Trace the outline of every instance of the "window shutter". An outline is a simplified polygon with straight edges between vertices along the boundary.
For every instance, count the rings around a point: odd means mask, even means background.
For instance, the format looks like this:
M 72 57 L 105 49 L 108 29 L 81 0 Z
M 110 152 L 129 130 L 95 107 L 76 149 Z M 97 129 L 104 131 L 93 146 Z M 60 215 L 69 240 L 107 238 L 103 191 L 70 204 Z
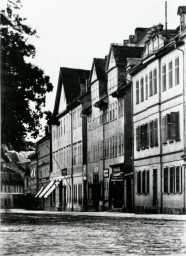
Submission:
M 147 123 L 147 135 L 146 133 L 147 139 L 146 137 L 147 141 L 147 149 L 149 146 L 149 123 Z
M 171 115 L 171 125 L 172 123 L 171 127 L 171 131 L 172 139 L 177 140 L 175 141 L 179 141 L 179 112 L 172 112 Z
M 136 150 L 139 151 L 140 151 L 140 127 L 139 125 L 136 129 Z
M 157 146 L 158 146 L 158 130 L 157 119 L 153 121 L 154 127 L 154 145 Z
M 140 128 L 140 136 L 141 146 L 140 144 L 142 150 L 144 147 L 144 126 L 143 124 Z
M 150 146 L 154 146 L 153 141 L 153 122 L 152 120 L 149 124 L 149 129 L 150 127 L 149 131 L 150 139 Z
M 165 115 L 162 119 L 162 143 L 165 144 L 167 143 L 167 118 Z

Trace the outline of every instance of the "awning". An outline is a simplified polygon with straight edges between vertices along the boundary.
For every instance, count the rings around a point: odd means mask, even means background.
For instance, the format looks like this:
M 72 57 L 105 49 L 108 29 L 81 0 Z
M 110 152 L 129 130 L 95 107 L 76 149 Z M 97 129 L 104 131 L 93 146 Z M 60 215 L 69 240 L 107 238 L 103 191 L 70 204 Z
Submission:
M 43 191 L 44 187 L 45 186 L 41 187 L 41 188 L 35 196 L 35 198 L 39 196 L 39 194 Z
M 42 198 L 45 193 L 51 188 L 55 181 L 56 180 L 52 180 L 44 189 L 39 195 L 39 198 Z
M 111 181 L 114 181 L 112 182 L 117 181 L 123 181 L 123 179 L 124 173 L 122 172 L 115 172 L 117 173 L 113 173 L 111 176 Z
M 60 182 L 61 181 L 56 181 L 52 186 L 47 192 L 44 196 L 44 198 L 46 198 L 52 193 L 55 188 L 57 188 Z

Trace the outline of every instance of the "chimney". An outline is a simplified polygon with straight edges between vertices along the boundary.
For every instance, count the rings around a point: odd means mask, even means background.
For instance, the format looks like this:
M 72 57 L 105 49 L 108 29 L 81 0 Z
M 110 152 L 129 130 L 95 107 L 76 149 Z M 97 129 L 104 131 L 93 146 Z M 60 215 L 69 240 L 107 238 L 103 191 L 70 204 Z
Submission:
M 138 40 L 141 36 L 143 34 L 147 31 L 147 28 L 146 28 L 139 27 L 135 29 L 135 39 L 133 40 L 137 41 L 138 41 Z
M 123 43 L 124 46 L 127 46 L 129 42 L 129 40 L 124 40 Z
M 129 44 L 134 44 L 134 35 L 129 35 Z
M 177 14 L 180 15 L 180 32 L 182 33 L 186 28 L 186 6 L 179 6 L 178 9 Z

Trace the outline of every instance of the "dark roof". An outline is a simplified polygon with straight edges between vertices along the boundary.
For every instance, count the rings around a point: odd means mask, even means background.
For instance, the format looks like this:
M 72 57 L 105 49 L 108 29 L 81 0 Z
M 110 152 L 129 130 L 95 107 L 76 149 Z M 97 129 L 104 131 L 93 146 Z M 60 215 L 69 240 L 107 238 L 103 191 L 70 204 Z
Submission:
M 89 70 L 76 69 L 70 68 L 61 67 L 60 70 L 59 75 L 58 84 L 55 102 L 54 111 L 54 115 L 58 114 L 58 111 L 60 100 L 62 85 L 63 84 L 64 85 L 64 89 L 67 102 L 67 104 L 71 103 L 74 100 L 80 95 L 80 87 L 81 81 L 89 78 L 90 72 Z
M 127 58 L 127 64 L 130 66 L 136 65 L 142 60 L 139 58 Z
M 117 66 L 120 65 L 125 65 L 126 63 L 126 59 L 129 58 L 141 58 L 142 50 L 143 52 L 143 47 L 137 47 L 121 45 L 112 44 L 110 50 L 109 55 L 109 59 L 108 57 L 106 68 L 108 68 L 108 66 L 110 58 L 111 51 L 113 50 L 114 58 Z
M 105 80 L 106 78 L 105 68 L 106 64 L 106 59 L 96 58 L 94 58 L 93 61 L 95 65 L 96 72 L 98 80 Z

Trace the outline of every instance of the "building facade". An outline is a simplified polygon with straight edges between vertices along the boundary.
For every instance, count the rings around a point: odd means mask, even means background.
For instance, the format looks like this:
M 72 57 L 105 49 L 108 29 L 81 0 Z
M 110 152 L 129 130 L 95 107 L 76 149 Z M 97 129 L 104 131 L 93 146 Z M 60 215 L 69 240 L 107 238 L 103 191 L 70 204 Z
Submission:
M 58 85 L 54 110 L 55 122 L 53 122 L 52 129 L 52 171 L 50 175 L 50 182 L 44 189 L 39 196 L 46 198 L 50 195 L 53 209 L 62 210 L 82 211 L 84 204 L 85 191 L 83 174 L 85 173 L 86 165 L 82 164 L 87 161 L 84 159 L 82 145 L 86 136 L 83 134 L 86 129 L 86 121 L 81 117 L 82 105 L 78 98 L 86 89 L 86 81 L 89 76 L 89 71 L 85 70 L 65 68 L 61 68 L 60 71 Z
M 185 153 L 185 92 L 186 84 L 184 76 L 185 72 L 185 64 L 186 60 L 185 55 L 185 24 L 186 7 L 179 7 L 178 12 L 181 16 L 180 26 L 174 30 L 163 30 L 163 26 L 160 24 L 148 30 L 148 39 L 145 43 L 142 59 L 139 64 L 132 68 L 129 73 L 132 77 L 133 91 L 133 108 L 134 142 L 134 175 L 135 179 L 134 194 L 135 201 L 134 204 L 136 211 L 146 211 L 168 213 L 183 213 L 185 210 L 185 170 L 183 157 Z

